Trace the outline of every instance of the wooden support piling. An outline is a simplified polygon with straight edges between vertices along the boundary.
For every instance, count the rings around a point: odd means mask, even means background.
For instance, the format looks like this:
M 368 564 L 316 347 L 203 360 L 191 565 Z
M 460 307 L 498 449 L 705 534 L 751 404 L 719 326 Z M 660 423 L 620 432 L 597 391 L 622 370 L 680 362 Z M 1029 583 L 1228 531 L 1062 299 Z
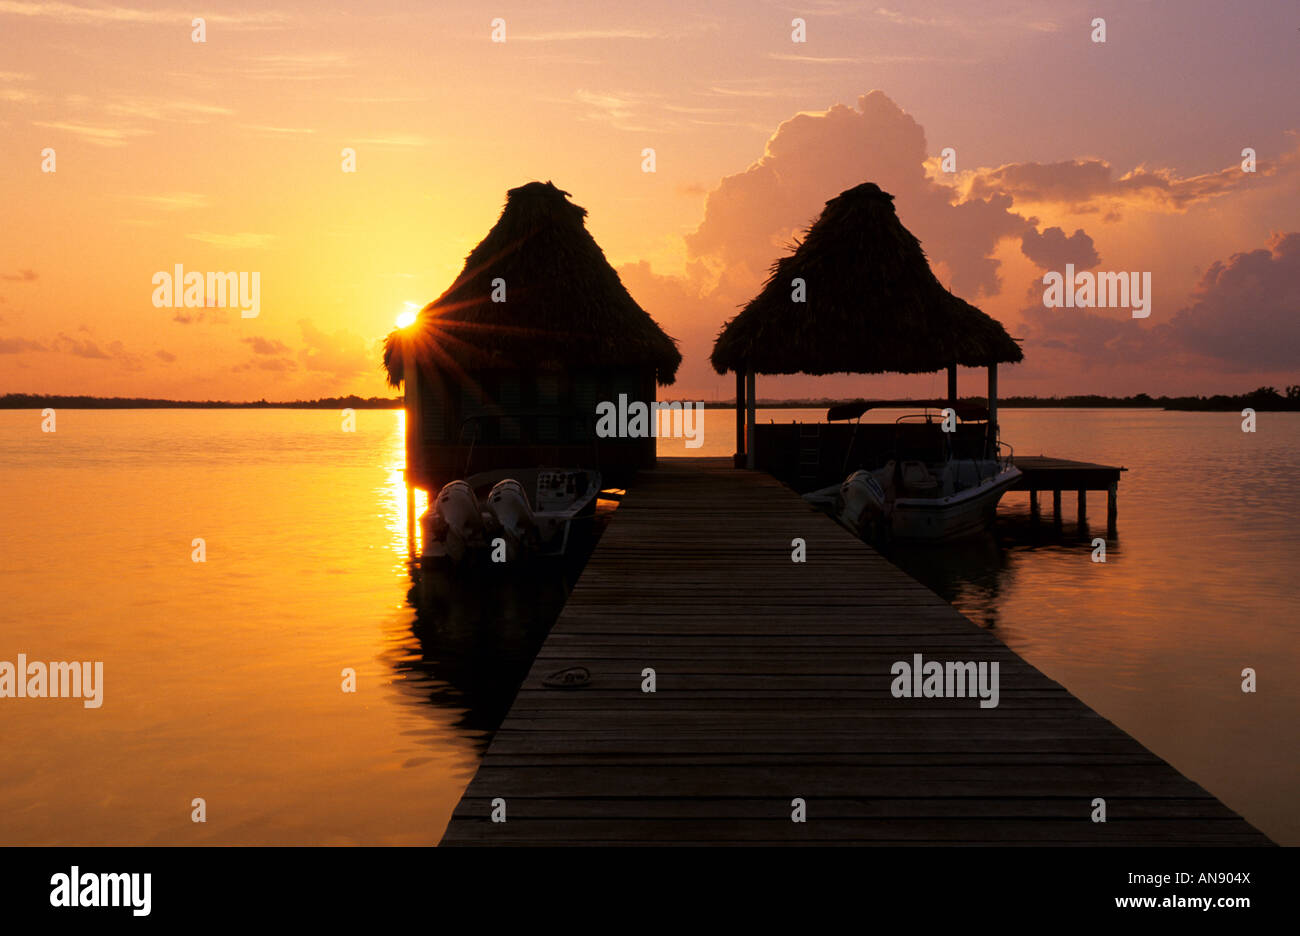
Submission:
M 406 490 L 406 520 L 408 536 L 408 552 L 409 558 L 414 559 L 417 554 L 417 527 L 415 489 L 414 485 L 408 480 L 405 486 Z
M 1048 490 L 1053 491 L 1054 522 L 1060 525 L 1062 518 L 1061 497 L 1064 490 L 1076 490 L 1078 498 L 1078 520 L 1080 527 L 1086 526 L 1086 491 L 1106 491 L 1109 495 L 1109 523 L 1113 533 L 1115 514 L 1115 500 L 1119 478 L 1126 468 L 1043 456 L 1016 456 L 1014 465 L 1021 470 L 1021 477 L 1010 489 L 1028 491 L 1031 497 L 1030 510 L 1032 519 L 1037 521 L 1040 515 L 1036 497 L 1039 491 Z

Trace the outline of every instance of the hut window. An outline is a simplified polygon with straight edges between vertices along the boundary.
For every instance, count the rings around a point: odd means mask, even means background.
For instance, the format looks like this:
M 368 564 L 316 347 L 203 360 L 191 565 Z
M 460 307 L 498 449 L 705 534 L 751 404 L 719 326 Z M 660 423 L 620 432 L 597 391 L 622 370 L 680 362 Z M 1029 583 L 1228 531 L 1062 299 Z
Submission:
M 458 443 L 467 443 L 475 438 L 482 440 L 484 432 L 483 420 L 476 418 L 482 414 L 483 406 L 482 394 L 480 389 L 477 385 L 466 382 L 460 385 L 460 409 L 461 425 L 455 428 Z
M 595 376 L 589 374 L 579 374 L 574 377 L 573 388 L 573 400 L 575 415 L 573 433 L 573 439 L 585 441 L 592 437 L 594 424 L 597 396 Z
M 519 441 L 521 437 L 521 428 L 520 421 L 516 416 L 509 415 L 521 409 L 521 382 L 518 375 L 509 374 L 501 376 L 498 400 L 503 413 L 500 422 L 500 429 L 499 436 L 501 441 Z
M 461 414 L 466 417 L 479 414 L 482 408 L 482 396 L 478 386 L 467 382 L 460 385 L 461 397 Z
M 626 394 L 630 402 L 642 399 L 638 373 L 621 373 L 615 376 L 613 383 L 615 398 L 620 394 Z
M 421 432 L 426 442 L 442 442 L 447 440 L 447 416 L 442 407 L 442 400 L 435 395 L 432 387 L 426 383 L 420 387 L 420 412 L 424 423 L 421 427 Z
M 559 402 L 559 375 L 545 374 L 537 376 L 537 395 L 538 403 L 544 405 L 553 405 Z
M 536 400 L 539 407 L 554 408 L 559 403 L 560 391 L 560 383 L 559 376 L 554 374 L 539 374 L 536 378 Z M 536 420 L 537 441 L 548 442 L 558 441 L 560 433 L 560 420 L 558 415 L 539 415 Z
M 446 420 L 442 402 L 425 394 L 422 409 L 423 423 L 422 430 L 424 439 L 432 441 L 446 441 Z

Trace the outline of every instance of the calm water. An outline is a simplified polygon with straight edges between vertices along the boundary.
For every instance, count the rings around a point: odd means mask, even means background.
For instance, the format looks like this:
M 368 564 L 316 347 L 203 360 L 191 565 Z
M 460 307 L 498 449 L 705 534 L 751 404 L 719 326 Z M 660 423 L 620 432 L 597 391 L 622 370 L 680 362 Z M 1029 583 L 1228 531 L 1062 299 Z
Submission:
M 356 433 L 342 433 L 337 412 L 281 411 L 59 411 L 57 434 L 42 433 L 35 411 L 0 411 L 0 596 L 0 659 L 103 660 L 106 701 L 97 711 L 70 700 L 0 700 L 0 843 L 425 843 L 436 841 L 563 590 L 563 582 L 532 582 L 518 592 L 458 590 L 442 613 L 419 619 L 408 601 L 400 412 L 359 411 Z M 911 551 L 894 558 L 1079 696 L 1282 842 L 1300 844 L 1296 716 L 1300 709 L 1295 612 L 1300 591 L 1300 415 L 1263 413 L 1255 435 L 1244 435 L 1233 414 L 1013 410 L 1002 413 L 1003 434 L 1019 451 L 1124 464 L 1118 535 L 1103 566 L 1073 537 L 1073 495 L 1066 495 L 1064 538 L 1029 527 L 1024 495 L 1008 495 L 998 536 L 957 552 Z M 709 411 L 703 449 L 662 444 L 663 454 L 730 454 L 732 413 Z M 1259 671 L 1259 693 L 1240 693 L 1242 667 Z M 341 692 L 342 668 L 356 669 L 358 692 Z M 194 797 L 207 801 L 207 823 L 190 822 Z M 775 411 L 759 418 L 816 419 L 817 412 Z M 191 562 L 193 538 L 206 539 L 207 562 Z M 1104 496 L 1094 495 L 1090 514 L 1104 523 Z M 480 626 L 505 617 L 507 628 Z
M 337 412 L 263 411 L 64 411 L 59 412 L 56 434 L 42 434 L 35 412 L 0 412 L 0 483 L 5 535 L 0 547 L 0 659 L 101 660 L 105 662 L 105 704 L 93 712 L 72 701 L 5 700 L 0 715 L 6 755 L 0 770 L 0 843 L 427 843 L 438 840 L 503 704 L 498 680 L 516 677 L 524 638 L 512 632 L 484 642 L 475 632 L 473 608 L 448 621 L 420 627 L 408 602 L 401 412 L 359 411 L 356 433 L 343 433 Z M 191 823 L 191 800 L 206 799 L 207 823 Z M 206 563 L 191 561 L 193 538 L 206 539 Z M 357 693 L 342 692 L 344 667 L 356 670 Z

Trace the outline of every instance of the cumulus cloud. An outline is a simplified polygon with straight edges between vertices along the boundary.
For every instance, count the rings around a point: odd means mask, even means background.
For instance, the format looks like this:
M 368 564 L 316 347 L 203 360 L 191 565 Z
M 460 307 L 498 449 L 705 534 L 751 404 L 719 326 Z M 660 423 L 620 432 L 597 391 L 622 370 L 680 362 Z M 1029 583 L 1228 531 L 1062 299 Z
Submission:
M 692 348 L 692 363 L 698 367 L 703 364 L 721 323 L 738 311 L 724 295 L 701 287 L 701 278 L 669 276 L 655 273 L 647 261 L 618 266 L 617 273 L 630 294 L 654 318 L 661 323 L 671 321 L 675 324 L 668 330 L 683 348 Z M 707 372 L 713 380 L 711 369 Z
M 931 259 L 944 265 L 954 291 L 969 298 L 999 292 L 998 262 L 992 255 L 999 239 L 1036 236 L 1035 220 L 1014 212 L 1011 197 L 991 190 L 957 201 L 955 189 L 938 183 L 926 174 L 927 142 L 923 128 L 883 92 L 873 91 L 859 97 L 856 108 L 838 104 L 823 113 L 799 114 L 782 124 L 768 142 L 763 156 L 743 172 L 725 177 L 707 199 L 704 220 L 686 240 L 690 256 L 722 269 L 725 279 L 760 281 L 771 265 L 820 212 L 826 200 L 864 181 L 872 181 L 893 195 L 900 219 L 921 241 Z
M 881 91 L 861 95 L 855 108 L 838 104 L 823 112 L 797 114 L 781 124 L 758 159 L 743 171 L 724 177 L 708 192 L 702 221 L 684 238 L 688 262 L 685 276 L 656 275 L 645 262 L 618 269 L 630 292 L 654 317 L 675 323 L 684 354 L 683 387 L 717 385 L 705 362 L 719 327 L 756 293 L 774 261 L 786 253 L 831 197 L 866 180 L 892 193 L 900 220 L 919 238 L 940 280 L 957 294 L 1000 314 L 1012 313 L 1014 298 L 1003 291 L 999 257 L 1010 262 L 1008 247 L 1040 270 L 1095 269 L 1103 264 L 1095 233 L 1081 227 L 1045 226 L 1034 213 L 1094 215 L 1107 224 L 1128 210 L 1168 215 L 1300 178 L 1300 147 L 1260 163 L 1254 177 L 1235 166 L 1189 177 L 1170 169 L 1141 166 L 1121 174 L 1103 159 L 1087 158 L 1048 164 L 1029 162 L 970 170 L 953 177 L 940 174 L 921 125 Z M 1065 362 L 1081 370 L 1153 362 L 1215 370 L 1295 365 L 1295 338 L 1288 314 L 1297 308 L 1294 283 L 1295 243 L 1286 236 L 1266 250 L 1251 251 L 1213 265 L 1191 303 L 1175 319 L 1136 321 L 1125 311 L 1043 308 L 1038 277 L 1029 279 L 1030 305 L 1020 308 L 1015 332 L 1046 354 L 1040 360 Z M 1118 270 L 1132 267 L 1122 256 L 1107 258 Z
M 260 336 L 253 336 L 240 339 L 245 343 L 251 345 L 254 353 L 262 355 L 274 355 L 289 353 L 289 347 L 279 340 L 267 339 Z
M 22 338 L 0 338 L 0 354 L 16 354 L 31 351 L 47 351 L 47 347 L 39 342 Z
M 625 265 L 619 271 L 633 296 L 656 318 L 689 323 L 678 336 L 686 359 L 683 381 L 707 386 L 717 382 L 706 361 L 719 328 L 754 296 L 775 261 L 785 254 L 822 210 L 827 200 L 864 181 L 873 181 L 894 196 L 899 218 L 920 240 L 941 281 L 959 295 L 976 302 L 1001 293 L 999 243 L 1010 240 L 1033 263 L 1046 269 L 1069 262 L 1088 268 L 1100 261 L 1090 234 L 1079 228 L 1069 235 L 1056 226 L 1040 231 L 1038 218 L 1017 212 L 1011 194 L 985 188 L 977 198 L 927 172 L 928 148 L 924 128 L 885 94 L 876 90 L 859 97 L 856 107 L 836 105 L 823 112 L 797 114 L 780 125 L 757 160 L 743 171 L 724 177 L 707 194 L 704 215 L 696 229 L 684 237 L 689 266 L 685 276 L 658 276 L 645 263 Z
M 1065 208 L 1075 213 L 1093 213 L 1103 209 L 1114 214 L 1125 208 L 1176 214 L 1208 201 L 1258 184 L 1258 179 L 1294 172 L 1300 167 L 1300 152 L 1293 150 L 1273 161 L 1260 161 L 1254 174 L 1243 172 L 1237 164 L 1212 172 L 1183 177 L 1171 169 L 1140 166 L 1115 178 L 1113 167 L 1105 160 L 1094 158 L 1047 163 L 1026 162 L 979 169 L 964 176 L 964 191 L 969 198 L 983 198 L 998 194 L 1010 195 L 1017 205 L 1052 205 Z
M 325 372 L 340 380 L 354 377 L 374 370 L 376 358 L 360 336 L 344 330 L 327 333 L 316 327 L 310 320 L 304 319 L 299 321 L 305 346 L 298 353 L 298 360 L 304 369 L 311 371 Z
M 244 372 L 255 370 L 283 373 L 287 373 L 297 370 L 297 363 L 290 358 L 273 357 L 271 358 L 255 358 L 232 368 L 233 372 Z
M 1184 349 L 1219 359 L 1233 369 L 1295 369 L 1300 367 L 1300 246 L 1300 232 L 1276 233 L 1267 247 L 1234 254 L 1228 260 L 1215 262 L 1206 272 L 1195 291 L 1192 303 L 1175 316 L 1168 327 L 1172 341 Z
M 105 344 L 96 339 L 87 326 L 82 325 L 75 336 L 60 332 L 47 350 L 58 352 L 93 361 L 110 361 L 129 371 L 140 371 L 144 366 L 140 355 L 131 351 L 119 340 L 114 340 Z
M 1072 365 L 1083 370 L 1120 364 L 1131 365 L 1150 361 L 1171 351 L 1166 327 L 1147 328 L 1127 312 L 1108 314 L 1085 309 L 1049 308 L 1038 305 L 1027 308 L 1023 312 L 1028 342 L 1036 348 L 1069 353 L 1078 356 Z
M 90 359 L 111 360 L 112 356 L 100 347 L 94 340 L 87 338 L 75 338 L 60 332 L 58 338 L 57 349 L 63 352 L 79 357 Z
M 1051 227 L 1040 233 L 1034 230 L 1027 231 L 1021 238 L 1021 247 L 1024 255 L 1041 267 L 1048 270 L 1057 270 L 1072 262 L 1077 269 L 1091 269 L 1101 262 L 1091 238 L 1080 228 L 1067 237 L 1061 227 Z
M 1300 231 L 1273 235 L 1268 247 L 1236 253 L 1211 265 L 1196 287 L 1191 302 L 1166 322 L 1149 328 L 1122 312 L 1112 314 L 1084 309 L 1047 309 L 1038 304 L 1024 309 L 1025 327 L 1034 346 L 1078 355 L 1081 368 L 1117 364 L 1132 365 L 1161 359 L 1200 363 L 1212 362 L 1217 368 L 1231 372 L 1289 370 L 1300 368 L 1300 321 L 1295 314 L 1300 307 Z
M 205 307 L 194 310 L 180 310 L 175 312 L 172 317 L 172 321 L 182 324 L 189 324 L 205 322 L 216 324 L 228 322 L 232 316 L 227 308 L 215 307 Z
M 269 339 L 259 336 L 243 337 L 239 340 L 251 347 L 255 357 L 233 368 L 237 373 L 253 370 L 287 373 L 297 370 L 298 366 L 288 345 L 276 339 Z

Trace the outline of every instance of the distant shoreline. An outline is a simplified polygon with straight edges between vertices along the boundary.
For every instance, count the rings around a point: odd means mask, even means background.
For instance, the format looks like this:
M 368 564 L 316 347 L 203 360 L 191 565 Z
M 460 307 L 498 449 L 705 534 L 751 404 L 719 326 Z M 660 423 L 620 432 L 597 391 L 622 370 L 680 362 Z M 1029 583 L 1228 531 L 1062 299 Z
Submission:
M 68 395 L 8 394 L 0 397 L 0 409 L 306 409 L 310 410 L 365 409 L 400 409 L 404 403 L 400 397 L 393 398 L 348 396 L 286 402 L 250 401 L 182 401 L 145 398 L 103 397 Z M 1239 411 L 1247 407 L 1260 411 L 1300 411 L 1300 386 L 1286 388 L 1285 396 L 1272 388 L 1261 388 L 1248 394 L 1201 397 L 1153 397 L 1143 394 L 1127 397 L 1111 397 L 1095 395 L 1052 397 L 1013 396 L 999 401 L 1000 409 L 1035 408 L 1138 408 L 1183 411 Z M 765 409 L 824 409 L 836 404 L 855 402 L 850 398 L 764 400 L 760 398 L 756 406 Z M 938 398 L 871 402 L 874 408 L 942 408 L 948 403 Z M 734 400 L 704 401 L 704 408 L 734 409 Z M 962 397 L 961 402 L 979 404 L 987 402 L 984 397 Z
M 348 397 L 322 398 L 308 401 L 270 402 L 265 400 L 253 401 L 183 401 L 143 398 L 44 395 L 26 394 L 8 394 L 0 398 L 0 409 L 40 409 L 51 407 L 70 409 L 310 409 L 329 410 L 346 408 L 361 409 L 400 409 L 403 405 L 401 398 L 373 398 Z

